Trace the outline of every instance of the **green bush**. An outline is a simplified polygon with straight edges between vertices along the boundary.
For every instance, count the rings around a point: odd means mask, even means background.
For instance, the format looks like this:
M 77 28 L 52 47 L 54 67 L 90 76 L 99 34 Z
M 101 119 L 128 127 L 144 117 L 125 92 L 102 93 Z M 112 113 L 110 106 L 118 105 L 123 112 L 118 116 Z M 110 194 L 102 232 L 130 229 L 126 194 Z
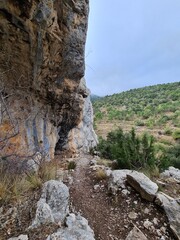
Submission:
M 161 171 L 162 170 L 166 169 L 170 166 L 173 166 L 180 169 L 180 144 L 178 144 L 165 150 L 163 155 L 161 156 L 159 166 Z
M 172 135 L 175 141 L 176 140 L 180 140 L 180 129 L 176 130 L 175 130 Z
M 139 120 L 138 119 L 135 123 L 136 126 L 145 126 L 145 123 L 143 121 Z
M 164 134 L 170 136 L 172 135 L 172 130 L 170 128 L 166 128 L 164 131 Z
M 143 135 L 142 138 L 137 137 L 134 129 L 133 129 L 128 133 L 124 133 L 122 129 L 118 129 L 109 133 L 107 137 L 107 140 L 100 138 L 99 141 L 98 150 L 101 154 L 102 157 L 108 158 L 112 160 L 116 159 L 120 168 L 137 169 L 145 168 L 154 167 L 155 165 L 156 160 L 154 150 L 154 141 L 153 137 L 146 134 Z

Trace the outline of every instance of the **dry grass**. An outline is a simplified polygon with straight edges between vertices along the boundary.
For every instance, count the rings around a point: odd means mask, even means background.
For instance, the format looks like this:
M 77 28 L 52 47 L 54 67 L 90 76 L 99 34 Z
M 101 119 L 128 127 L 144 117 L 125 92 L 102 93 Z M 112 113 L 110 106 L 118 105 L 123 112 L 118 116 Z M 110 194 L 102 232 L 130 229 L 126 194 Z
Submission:
M 31 172 L 20 174 L 14 172 L 10 174 L 9 171 L 4 168 L 3 164 L 0 164 L 0 205 L 3 204 L 7 204 L 11 202 L 18 201 L 22 199 L 26 196 L 29 191 L 33 191 L 41 188 L 42 184 L 47 181 L 51 179 L 55 179 L 56 178 L 57 166 L 56 162 L 52 161 L 50 162 L 42 162 L 37 173 Z
M 158 167 L 156 166 L 152 168 L 147 169 L 149 168 L 145 169 L 142 169 L 141 172 L 143 173 L 152 180 L 153 180 L 160 177 L 160 172 Z
M 112 163 L 112 161 L 107 159 L 98 159 L 97 162 L 98 165 L 103 165 L 107 167 L 111 167 Z
M 99 180 L 99 181 L 107 178 L 107 176 L 104 170 L 99 168 L 99 169 L 96 170 L 96 179 Z

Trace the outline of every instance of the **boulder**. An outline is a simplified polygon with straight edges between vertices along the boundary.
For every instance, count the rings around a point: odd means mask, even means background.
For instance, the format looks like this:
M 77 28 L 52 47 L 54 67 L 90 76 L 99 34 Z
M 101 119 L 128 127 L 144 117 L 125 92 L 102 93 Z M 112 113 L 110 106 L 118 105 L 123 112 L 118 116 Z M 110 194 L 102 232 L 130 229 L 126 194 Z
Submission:
M 66 219 L 66 225 L 67 227 L 59 229 L 57 232 L 52 234 L 48 236 L 47 240 L 95 240 L 93 230 L 89 227 L 88 222 L 86 219 L 79 215 L 77 217 L 75 214 L 71 213 Z
M 37 206 L 36 214 L 32 224 L 31 227 L 36 227 L 42 224 L 53 222 L 57 223 L 61 222 L 65 220 L 65 218 L 69 212 L 69 207 L 68 203 L 69 199 L 69 190 L 67 186 L 63 183 L 61 181 L 51 180 L 44 184 L 40 200 L 38 201 Z
M 140 229 L 138 229 L 135 225 L 134 227 L 128 235 L 125 240 L 147 240 L 146 236 L 142 233 Z
M 142 173 L 134 171 L 128 174 L 127 175 L 127 181 L 136 191 L 140 193 L 141 197 L 149 201 L 154 201 L 156 194 L 158 190 L 158 185 L 150 180 L 149 178 Z
M 169 167 L 169 169 L 164 171 L 160 176 L 164 178 L 168 178 L 172 177 L 175 178 L 175 179 L 180 181 L 180 169 L 175 168 L 173 167 Z
M 161 192 L 159 192 L 158 194 L 157 192 L 156 200 L 155 202 L 163 208 L 167 216 L 168 220 L 170 224 L 170 227 L 176 238 L 176 239 L 180 240 L 180 206 L 178 202 L 178 201 L 171 197 Z
M 108 184 L 108 188 L 114 195 L 119 189 L 123 189 L 125 188 L 125 184 L 127 175 L 128 174 L 132 173 L 132 170 L 128 170 L 124 169 L 125 170 L 115 170 L 111 172 Z

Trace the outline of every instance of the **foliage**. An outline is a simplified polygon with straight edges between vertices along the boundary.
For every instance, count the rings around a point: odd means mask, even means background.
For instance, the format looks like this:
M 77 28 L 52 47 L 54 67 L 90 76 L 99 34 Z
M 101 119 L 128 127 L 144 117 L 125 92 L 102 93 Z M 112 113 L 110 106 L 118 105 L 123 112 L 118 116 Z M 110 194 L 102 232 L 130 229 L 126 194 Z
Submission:
M 117 94 L 114 94 L 110 96 L 107 96 L 93 100 L 94 116 L 95 124 L 101 121 L 127 121 L 133 121 L 136 126 L 144 126 L 151 129 L 155 127 L 163 128 L 170 128 L 171 132 L 174 126 L 176 130 L 180 129 L 180 82 L 174 82 L 176 83 L 162 84 L 136 89 L 131 90 Z
M 162 170 L 166 169 L 170 166 L 173 166 L 180 169 L 180 143 L 179 143 L 174 146 L 168 148 L 164 150 L 164 152 L 160 159 L 159 164 L 160 169 Z
M 172 133 L 174 134 L 172 134 L 174 139 L 176 140 L 180 140 L 180 129 L 177 130 Z
M 136 169 L 140 169 L 150 167 L 154 167 L 156 163 L 156 161 L 154 149 L 154 139 L 153 137 L 146 134 L 147 133 L 143 134 L 142 138 L 136 136 L 135 130 L 133 129 L 128 133 L 124 133 L 122 129 L 118 128 L 120 129 L 113 131 L 108 134 L 107 139 L 107 140 L 100 138 L 99 144 L 97 148 L 98 148 L 99 153 L 100 151 L 102 157 L 108 158 L 112 160 L 116 159 L 120 168 Z

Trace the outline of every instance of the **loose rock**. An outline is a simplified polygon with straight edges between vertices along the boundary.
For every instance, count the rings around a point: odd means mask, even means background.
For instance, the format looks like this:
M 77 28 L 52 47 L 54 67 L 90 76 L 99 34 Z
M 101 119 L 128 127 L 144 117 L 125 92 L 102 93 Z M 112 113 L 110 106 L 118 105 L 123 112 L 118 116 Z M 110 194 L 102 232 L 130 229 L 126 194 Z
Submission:
M 141 197 L 149 201 L 153 201 L 158 190 L 158 188 L 157 184 L 153 182 L 146 176 L 142 173 L 134 171 L 128 174 L 127 175 L 127 181 L 136 191 L 140 193 Z
M 140 229 L 139 229 L 135 226 L 128 235 L 125 240 L 147 240 L 146 236 L 142 233 Z

